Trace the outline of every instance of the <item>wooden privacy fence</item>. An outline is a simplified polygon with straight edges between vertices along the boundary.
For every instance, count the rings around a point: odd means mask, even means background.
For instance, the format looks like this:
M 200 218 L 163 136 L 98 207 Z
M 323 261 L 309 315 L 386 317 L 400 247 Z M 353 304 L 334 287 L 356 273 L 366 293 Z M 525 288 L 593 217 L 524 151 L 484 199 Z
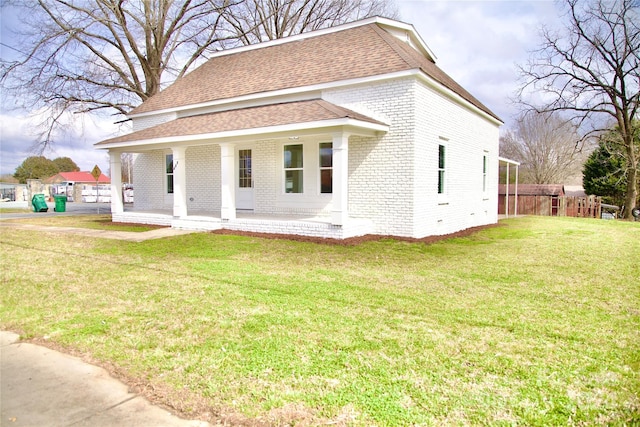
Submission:
M 601 198 L 597 196 L 576 197 L 572 196 L 547 196 L 525 195 L 517 195 L 517 214 L 524 215 L 559 216 L 601 218 Z M 505 215 L 505 195 L 500 195 L 499 199 L 498 214 Z M 514 195 L 509 195 L 509 215 L 514 215 L 516 199 Z

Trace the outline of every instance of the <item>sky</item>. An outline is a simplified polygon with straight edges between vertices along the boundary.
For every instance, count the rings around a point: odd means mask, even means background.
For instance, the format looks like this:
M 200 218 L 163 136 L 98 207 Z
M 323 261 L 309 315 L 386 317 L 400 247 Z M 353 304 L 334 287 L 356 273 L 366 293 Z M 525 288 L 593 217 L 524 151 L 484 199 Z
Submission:
M 467 1 L 395 0 L 402 21 L 413 25 L 436 57 L 436 64 L 494 112 L 505 122 L 503 130 L 511 125 L 518 111 L 512 100 L 518 87 L 517 64 L 524 64 L 531 53 L 540 43 L 539 31 L 542 25 L 553 27 L 561 26 L 559 5 L 552 0 L 522 1 L 517 0 Z M 109 161 L 106 151 L 93 149 L 93 144 L 127 131 L 113 124 L 114 118 L 101 118 L 77 115 L 67 119 L 64 133 L 50 151 L 43 153 L 48 158 L 69 157 L 77 163 L 81 170 L 90 170 L 97 164 L 103 172 L 108 173 Z M 0 174 L 13 174 L 18 166 L 28 157 L 34 154 L 34 112 L 24 111 L 9 111 L 4 105 L 0 115 Z M 11 46 L 12 40 L 7 29 L 20 26 L 13 15 L 4 8 L 0 14 L 0 55 L 4 58 L 13 53 L 5 45 Z

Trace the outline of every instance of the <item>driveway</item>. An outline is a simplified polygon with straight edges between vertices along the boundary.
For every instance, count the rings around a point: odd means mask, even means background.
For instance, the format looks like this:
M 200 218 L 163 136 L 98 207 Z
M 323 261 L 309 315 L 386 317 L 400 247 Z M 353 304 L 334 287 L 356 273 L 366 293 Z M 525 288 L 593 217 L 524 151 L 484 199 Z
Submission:
M 49 209 L 47 212 L 34 212 L 31 207 L 29 212 L 13 213 L 4 213 L 0 212 L 0 220 L 4 219 L 19 218 L 29 218 L 37 216 L 69 216 L 78 215 L 101 214 L 110 214 L 111 210 L 110 203 L 93 203 L 71 202 L 67 202 L 65 208 L 65 212 L 54 212 L 55 202 L 46 202 Z M 0 208 L 13 209 L 27 209 L 27 202 L 4 202 L 0 204 Z

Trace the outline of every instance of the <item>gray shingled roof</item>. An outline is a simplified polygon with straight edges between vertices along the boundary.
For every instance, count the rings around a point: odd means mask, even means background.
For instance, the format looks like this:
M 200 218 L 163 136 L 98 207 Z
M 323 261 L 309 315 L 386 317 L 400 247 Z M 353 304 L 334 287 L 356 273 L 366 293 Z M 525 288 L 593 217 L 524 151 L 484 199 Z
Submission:
M 301 123 L 307 123 L 345 118 L 349 118 L 363 122 L 381 125 L 385 124 L 348 109 L 340 107 L 323 100 L 317 99 L 313 100 L 275 104 L 185 117 L 174 120 L 152 127 L 97 143 L 96 146 L 125 142 L 151 140 L 158 138 L 167 138 L 211 134 L 229 131 L 234 131 Z
M 420 70 L 430 77 L 494 118 L 501 120 L 485 106 L 440 69 L 436 64 L 402 41 L 374 23 L 280 44 L 214 57 L 158 94 L 152 97 L 131 112 L 132 115 L 192 105 L 273 91 L 321 84 L 411 70 Z

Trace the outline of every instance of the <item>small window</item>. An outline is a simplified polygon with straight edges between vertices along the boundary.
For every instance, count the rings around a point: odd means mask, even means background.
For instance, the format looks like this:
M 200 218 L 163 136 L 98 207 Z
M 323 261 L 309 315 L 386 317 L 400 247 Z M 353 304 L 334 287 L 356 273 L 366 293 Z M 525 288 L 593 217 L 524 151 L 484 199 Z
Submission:
M 438 194 L 444 194 L 445 190 L 445 145 L 439 145 L 438 168 Z
M 252 164 L 251 149 L 245 150 L 239 150 L 238 156 L 239 160 L 239 169 L 238 167 L 239 182 L 238 184 L 239 188 L 252 188 Z
M 167 193 L 169 194 L 173 194 L 174 192 L 174 188 L 173 173 L 174 169 L 173 160 L 173 155 L 171 154 L 167 154 L 166 157 L 166 185 Z
M 483 157 L 483 166 L 482 185 L 482 191 L 485 192 L 486 192 L 487 188 L 487 156 L 486 153 Z
M 303 193 L 303 147 L 302 143 L 297 145 L 284 145 L 284 151 L 285 193 Z
M 332 162 L 333 158 L 332 147 L 332 143 L 320 143 L 319 148 L 320 179 L 320 189 L 322 194 L 328 194 L 332 193 Z

